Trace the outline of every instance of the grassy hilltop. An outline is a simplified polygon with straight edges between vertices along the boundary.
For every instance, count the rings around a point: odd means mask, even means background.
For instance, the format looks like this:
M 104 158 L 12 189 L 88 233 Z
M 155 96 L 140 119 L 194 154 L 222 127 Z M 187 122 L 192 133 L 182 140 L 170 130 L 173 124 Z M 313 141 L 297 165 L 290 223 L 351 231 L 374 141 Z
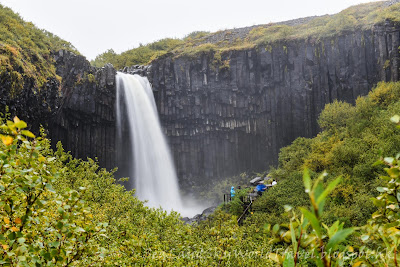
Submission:
M 112 63 L 117 69 L 138 64 L 148 64 L 153 60 L 164 55 L 169 54 L 175 57 L 184 56 L 195 56 L 200 53 L 209 52 L 221 53 L 232 50 L 248 49 L 260 46 L 268 47 L 276 42 L 283 41 L 312 39 L 317 42 L 320 38 L 333 36 L 356 30 L 367 30 L 378 24 L 383 24 L 387 19 L 396 23 L 400 21 L 400 2 L 389 6 L 387 1 L 373 2 L 350 7 L 337 14 L 306 18 L 283 22 L 222 31 L 213 33 L 197 31 L 192 33 L 181 39 L 177 39 L 167 38 L 117 54 L 111 49 L 97 56 L 91 63 L 97 67 L 101 67 L 108 63 Z

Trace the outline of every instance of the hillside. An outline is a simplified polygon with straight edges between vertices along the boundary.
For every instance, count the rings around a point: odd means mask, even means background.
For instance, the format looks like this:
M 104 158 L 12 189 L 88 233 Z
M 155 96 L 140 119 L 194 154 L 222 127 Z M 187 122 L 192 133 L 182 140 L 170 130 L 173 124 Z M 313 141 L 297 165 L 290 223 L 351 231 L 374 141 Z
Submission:
M 8 89 L 11 96 L 19 93 L 24 87 L 25 83 L 29 83 L 30 90 L 40 90 L 50 78 L 56 78 L 55 68 L 52 53 L 61 49 L 69 50 L 79 54 L 75 48 L 68 42 L 63 40 L 47 31 L 39 29 L 31 23 L 25 21 L 17 14 L 7 7 L 0 5 L 0 81 L 1 87 Z
M 375 25 L 384 24 L 387 19 L 396 23 L 400 21 L 400 3 L 397 1 L 382 1 L 380 2 L 373 2 L 350 7 L 337 14 L 303 18 L 284 22 L 267 24 L 229 30 L 219 31 L 214 33 L 202 32 L 194 32 L 181 39 L 175 39 L 167 38 L 117 54 L 111 49 L 97 56 L 91 63 L 97 67 L 101 67 L 107 63 L 111 63 L 118 69 L 128 66 L 140 64 L 148 64 L 153 60 L 163 55 L 171 53 L 174 57 L 185 56 L 194 56 L 200 53 L 212 51 L 222 53 L 227 51 L 236 50 L 249 49 L 260 46 L 267 47 L 277 42 L 296 40 L 304 40 L 311 39 L 315 42 L 324 37 L 330 37 L 356 30 L 366 30 L 370 29 Z
M 280 186 L 273 189 L 255 204 L 255 221 L 258 216 L 273 223 L 287 220 L 282 215 L 284 205 L 288 204 L 296 207 L 306 205 L 308 198 L 302 188 L 302 173 L 304 168 L 308 168 L 315 177 L 324 171 L 329 174 L 325 179 L 329 181 L 338 176 L 342 176 L 342 183 L 334 191 L 327 206 L 325 220 L 330 224 L 338 218 L 349 226 L 365 224 L 375 210 L 373 203 L 369 200 L 378 193 L 375 189 L 383 183 L 377 176 L 385 174 L 382 166 L 375 164 L 379 159 L 383 160 L 383 156 L 395 156 L 400 150 L 400 130 L 394 127 L 390 119 L 393 115 L 400 114 L 400 83 L 381 83 L 366 96 L 358 98 L 354 106 L 344 102 L 337 101 L 326 105 L 319 117 L 319 124 L 322 130 L 315 138 L 298 138 L 290 145 L 281 149 L 279 156 L 279 167 L 270 171 L 271 176 L 278 179 Z

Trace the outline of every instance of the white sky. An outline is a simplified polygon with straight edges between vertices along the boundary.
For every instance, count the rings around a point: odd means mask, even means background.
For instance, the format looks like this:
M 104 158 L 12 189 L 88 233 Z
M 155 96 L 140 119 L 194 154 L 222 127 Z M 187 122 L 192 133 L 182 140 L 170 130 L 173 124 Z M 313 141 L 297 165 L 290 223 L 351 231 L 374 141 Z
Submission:
M 33 22 L 36 26 L 47 30 L 70 42 L 84 55 L 90 60 L 110 48 L 114 49 L 117 53 L 136 47 L 141 43 L 145 44 L 157 40 L 167 37 L 174 37 L 181 38 L 191 32 L 200 30 L 213 31 L 268 23 L 315 15 L 331 14 L 336 13 L 352 5 L 372 1 L 370 0 L 289 0 L 283 1 L 273 0 L 204 0 L 200 1 L 180 0 L 116 0 L 112 1 L 98 0 L 0 0 L 1 4 L 9 7 L 22 16 L 25 20 Z

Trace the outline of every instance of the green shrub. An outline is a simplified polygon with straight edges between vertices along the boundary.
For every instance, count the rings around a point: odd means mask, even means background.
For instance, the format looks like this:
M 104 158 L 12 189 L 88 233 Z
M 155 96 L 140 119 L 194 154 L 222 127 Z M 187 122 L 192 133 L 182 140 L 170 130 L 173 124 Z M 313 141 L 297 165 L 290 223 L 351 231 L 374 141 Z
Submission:
M 305 167 L 316 173 L 320 173 L 325 170 L 330 174 L 330 178 L 340 175 L 346 178 L 332 193 L 331 203 L 326 206 L 327 216 L 322 218 L 327 223 L 332 223 L 338 218 L 347 225 L 361 225 L 366 223 L 374 209 L 373 204 L 365 200 L 376 196 L 374 188 L 380 185 L 377 177 L 384 172 L 383 167 L 373 164 L 380 155 L 391 155 L 400 151 L 400 135 L 399 129 L 395 128 L 389 120 L 395 114 L 400 114 L 400 83 L 381 83 L 366 96 L 358 98 L 355 106 L 338 101 L 326 105 L 319 118 L 320 127 L 324 130 L 313 138 L 298 138 L 290 145 L 281 149 L 279 156 L 279 167 L 270 171 L 271 176 L 279 179 L 278 185 L 255 203 L 256 213 L 265 213 L 274 222 L 281 222 L 286 218 L 281 215 L 284 203 L 297 207 L 303 205 L 305 199 L 300 190 L 300 173 Z M 289 194 L 289 198 L 285 195 L 285 191 Z M 291 195 L 296 196 L 290 200 Z
M 335 100 L 334 102 L 326 105 L 320 115 L 318 122 L 322 130 L 341 132 L 349 123 L 349 119 L 355 117 L 355 107 L 348 103 Z
M 93 215 L 90 208 L 82 199 L 81 192 L 87 189 L 81 187 L 77 191 L 66 188 L 61 192 L 56 192 L 52 186 L 58 175 L 54 157 L 48 157 L 41 152 L 40 140 L 36 139 L 30 142 L 27 138 L 35 138 L 32 133 L 23 129 L 27 127 L 26 123 L 15 117 L 13 122 L 8 121 L 0 126 L 2 143 L 0 147 L 0 216 L 2 226 L 0 232 L 0 243 L 2 247 L 0 261 L 1 265 L 34 266 L 48 266 L 76 264 L 78 263 L 85 264 L 86 258 L 90 257 L 94 260 L 101 260 L 103 250 L 97 241 L 102 239 L 106 224 L 93 222 Z

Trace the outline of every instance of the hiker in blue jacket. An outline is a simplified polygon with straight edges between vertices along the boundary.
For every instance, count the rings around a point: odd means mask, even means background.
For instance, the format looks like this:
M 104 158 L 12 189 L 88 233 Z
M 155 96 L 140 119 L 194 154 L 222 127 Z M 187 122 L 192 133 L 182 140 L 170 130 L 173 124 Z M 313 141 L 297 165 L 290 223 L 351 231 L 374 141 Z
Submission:
M 232 185 L 230 193 L 231 194 L 231 198 L 233 198 L 235 195 L 234 185 L 233 187 Z
M 259 183 L 256 187 L 256 188 L 257 193 L 260 197 L 264 191 L 265 191 L 267 187 L 263 182 L 259 182 Z

